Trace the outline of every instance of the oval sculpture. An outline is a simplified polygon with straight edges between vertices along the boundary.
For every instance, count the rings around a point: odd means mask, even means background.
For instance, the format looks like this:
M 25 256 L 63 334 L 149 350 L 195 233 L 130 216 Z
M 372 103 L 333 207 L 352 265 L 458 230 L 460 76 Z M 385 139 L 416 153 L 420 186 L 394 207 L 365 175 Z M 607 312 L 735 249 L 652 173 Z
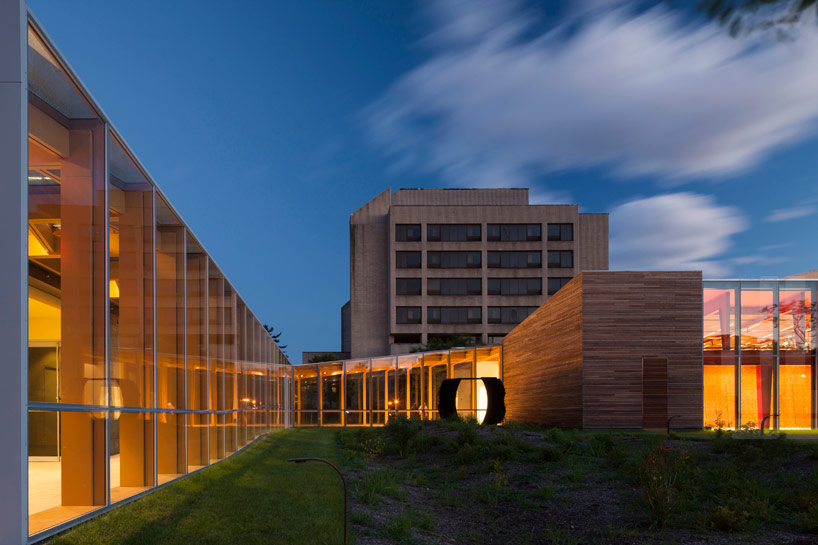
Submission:
M 489 425 L 496 425 L 503 421 L 505 414 L 505 406 L 504 401 L 505 389 L 501 379 L 490 377 L 466 378 L 445 379 L 441 384 L 439 391 L 438 411 L 440 418 L 447 418 L 457 414 L 456 405 L 456 394 L 462 380 L 481 380 L 485 386 L 487 397 L 487 405 L 485 414 L 482 424 Z

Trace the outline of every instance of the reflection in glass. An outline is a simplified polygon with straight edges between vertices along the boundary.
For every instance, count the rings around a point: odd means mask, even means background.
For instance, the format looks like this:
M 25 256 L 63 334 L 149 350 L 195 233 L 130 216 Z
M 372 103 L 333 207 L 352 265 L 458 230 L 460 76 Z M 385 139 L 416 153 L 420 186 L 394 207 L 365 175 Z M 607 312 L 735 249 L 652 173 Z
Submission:
M 711 352 L 735 353 L 736 343 L 736 289 L 727 285 L 713 283 L 709 284 L 705 283 L 705 287 L 703 291 L 703 313 L 704 351 Z M 706 287 L 708 286 L 720 286 L 718 287 Z
M 343 424 L 342 413 L 343 367 L 341 363 L 321 364 L 321 405 L 322 409 L 321 418 L 321 425 L 339 425 Z
M 422 390 L 423 376 L 422 355 L 418 354 L 407 354 L 409 355 L 398 356 L 398 371 L 397 392 L 398 406 L 402 414 L 410 417 L 423 418 L 423 394 Z
M 476 381 L 470 380 L 465 380 L 460 382 L 456 395 L 456 407 L 458 415 L 464 418 L 476 418 L 474 402 L 475 396 Z M 450 354 L 450 359 L 452 371 L 452 378 L 470 378 L 475 376 L 473 371 L 474 361 L 474 349 L 468 349 L 466 350 L 453 350 Z
M 476 348 L 476 360 L 475 377 L 480 378 L 484 377 L 501 378 L 501 347 L 496 346 L 492 347 Z M 488 398 L 485 386 L 481 381 L 476 381 L 476 416 L 479 423 L 482 423 L 488 406 Z

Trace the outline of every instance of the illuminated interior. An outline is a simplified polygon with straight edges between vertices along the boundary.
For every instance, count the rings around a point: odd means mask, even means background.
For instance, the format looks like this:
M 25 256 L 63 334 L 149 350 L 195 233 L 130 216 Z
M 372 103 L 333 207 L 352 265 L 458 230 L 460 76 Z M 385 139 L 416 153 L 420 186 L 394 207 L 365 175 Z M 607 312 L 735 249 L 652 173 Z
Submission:
M 28 251 L 28 438 L 29 534 L 38 534 L 84 514 L 119 501 L 224 458 L 268 430 L 290 424 L 290 364 L 102 116 L 33 28 L 29 30 Z
M 437 419 L 438 394 L 441 383 L 448 378 L 476 378 L 483 377 L 502 378 L 502 346 L 488 346 L 478 348 L 460 349 L 301 365 L 294 367 L 295 423 L 299 426 L 353 426 L 382 425 L 395 415 L 428 419 Z M 481 381 L 461 381 L 456 400 L 458 414 L 483 420 L 487 407 L 487 394 Z
M 816 381 L 816 296 L 818 280 L 781 280 L 776 281 L 704 282 L 703 350 L 704 354 L 704 423 L 706 427 L 742 428 L 753 429 L 761 426 L 784 429 L 808 429 L 818 427 L 818 385 Z M 735 414 L 741 415 L 737 423 Z

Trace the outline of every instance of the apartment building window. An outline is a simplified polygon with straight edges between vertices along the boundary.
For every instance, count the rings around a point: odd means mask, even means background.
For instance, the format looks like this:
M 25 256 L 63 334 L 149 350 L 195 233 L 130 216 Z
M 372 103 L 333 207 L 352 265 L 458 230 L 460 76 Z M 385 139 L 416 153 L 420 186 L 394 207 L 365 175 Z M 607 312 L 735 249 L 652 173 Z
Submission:
M 519 324 L 538 308 L 536 307 L 488 307 L 487 321 L 491 324 L 495 324 L 499 323 L 504 324 Z
M 396 324 L 421 324 L 421 307 L 396 307 Z
M 421 226 L 418 224 L 397 224 L 395 229 L 395 241 L 421 241 Z
M 396 278 L 396 295 L 421 295 L 421 278 Z
M 421 252 L 404 252 L 398 251 L 396 254 L 396 268 L 421 268 Z
M 489 224 L 487 227 L 487 241 L 541 241 L 541 224 Z
M 573 251 L 548 251 L 547 256 L 548 264 L 548 268 L 573 268 Z
M 440 252 L 427 252 L 427 268 L 481 268 L 481 252 L 448 252 L 442 251 Z
M 541 251 L 498 251 L 496 252 L 487 252 L 488 268 L 541 268 Z
M 574 240 L 573 235 L 573 224 L 569 223 L 548 223 L 548 241 L 570 241 Z
M 482 295 L 482 280 L 479 278 L 429 278 L 427 281 L 427 295 Z
M 431 224 L 427 226 L 427 241 L 457 242 L 458 241 L 481 241 L 481 225 L 477 224 L 459 225 L 461 224 Z
M 542 282 L 541 278 L 488 278 L 488 295 L 542 295 Z
M 427 323 L 434 324 L 478 324 L 482 322 L 482 311 L 481 307 L 427 307 Z
M 548 295 L 553 295 L 569 282 L 573 278 L 568 277 L 566 278 L 549 278 L 547 282 L 547 287 Z

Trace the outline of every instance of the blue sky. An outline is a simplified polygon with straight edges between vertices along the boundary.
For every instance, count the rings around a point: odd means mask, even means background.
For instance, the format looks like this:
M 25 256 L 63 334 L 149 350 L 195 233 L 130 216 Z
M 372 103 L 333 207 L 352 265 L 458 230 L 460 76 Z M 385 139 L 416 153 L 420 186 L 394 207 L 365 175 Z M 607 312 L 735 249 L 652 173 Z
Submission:
M 611 266 L 616 268 L 703 269 L 709 277 L 785 276 L 818 267 L 815 238 L 818 224 L 818 32 L 814 24 L 797 29 L 798 40 L 780 43 L 761 33 L 732 40 L 723 30 L 660 6 L 647 9 L 618 1 L 572 3 L 570 9 L 497 2 L 258 2 L 239 5 L 221 2 L 76 2 L 29 0 L 33 12 L 162 189 L 260 319 L 281 329 L 291 360 L 300 361 L 301 350 L 336 350 L 340 344 L 340 306 L 348 299 L 348 215 L 386 187 L 529 187 L 537 202 L 577 202 L 584 212 L 611 212 Z

